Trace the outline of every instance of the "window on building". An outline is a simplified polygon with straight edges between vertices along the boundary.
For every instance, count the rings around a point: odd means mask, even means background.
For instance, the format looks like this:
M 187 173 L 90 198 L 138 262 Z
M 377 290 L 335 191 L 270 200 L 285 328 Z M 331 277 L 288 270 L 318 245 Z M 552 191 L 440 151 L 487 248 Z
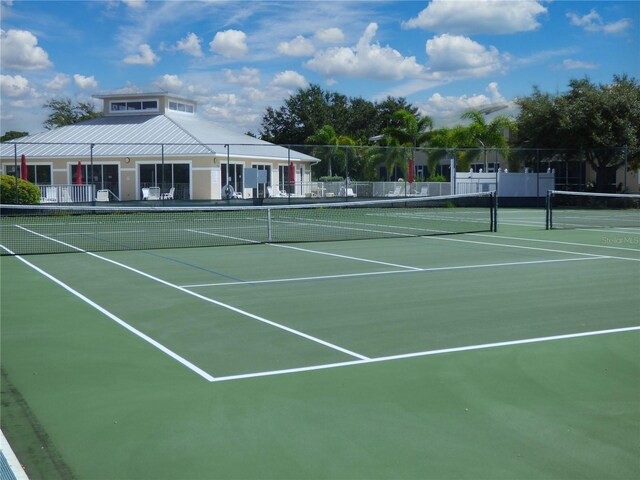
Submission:
M 105 164 L 81 164 L 83 184 L 95 184 L 96 190 L 107 189 L 111 191 L 116 197 L 120 197 L 119 186 L 118 166 Z M 70 173 L 71 183 L 76 185 L 78 177 L 78 165 L 70 165 Z
M 251 168 L 255 168 L 259 171 L 266 171 L 267 186 L 271 185 L 271 165 L 255 165 Z M 252 189 L 254 198 L 258 197 L 263 198 L 265 197 L 265 183 L 258 183 L 258 188 Z
M 27 165 L 28 181 L 37 185 L 51 185 L 52 183 L 51 165 Z M 5 165 L 5 173 L 8 175 L 15 176 L 15 170 L 14 165 Z M 20 176 L 20 165 L 18 165 L 18 176 Z
M 134 111 L 157 112 L 159 111 L 159 101 L 156 99 L 152 100 L 147 100 L 143 101 L 139 100 L 121 101 L 112 101 L 110 104 L 110 112 L 130 112 Z
M 174 198 L 179 199 L 190 199 L 190 166 L 186 163 L 157 163 L 155 164 L 140 164 L 140 189 L 150 187 L 160 187 L 162 193 L 167 193 L 171 188 L 175 189 L 174 194 Z
M 302 166 L 296 175 L 295 168 L 288 164 L 283 165 L 279 165 L 279 185 L 280 190 L 285 192 L 289 194 L 296 194 L 296 183 L 300 183 L 303 177 L 303 171 Z M 297 174 L 298 178 L 295 178 Z
M 233 187 L 236 192 L 242 192 L 243 188 L 243 172 L 244 164 L 240 163 L 230 163 L 228 166 L 226 162 L 221 164 L 221 192 L 228 182 Z M 229 167 L 227 171 L 227 166 Z
M 194 105 L 190 103 L 186 103 L 173 100 L 171 100 L 170 99 L 168 108 L 170 110 L 189 113 L 194 113 Z

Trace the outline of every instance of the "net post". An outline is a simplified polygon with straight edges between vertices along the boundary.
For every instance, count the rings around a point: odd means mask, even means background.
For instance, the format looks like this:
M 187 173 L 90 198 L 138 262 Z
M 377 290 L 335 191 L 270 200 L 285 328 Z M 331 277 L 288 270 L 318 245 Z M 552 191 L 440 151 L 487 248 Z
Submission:
M 552 229 L 552 216 L 551 212 L 552 206 L 552 190 L 548 190 L 547 192 L 546 199 L 546 230 L 548 230 Z
M 493 232 L 497 232 L 497 220 L 498 200 L 497 191 L 491 192 L 491 226 L 490 230 Z
M 268 241 L 272 243 L 272 225 L 271 208 L 267 208 L 267 215 Z

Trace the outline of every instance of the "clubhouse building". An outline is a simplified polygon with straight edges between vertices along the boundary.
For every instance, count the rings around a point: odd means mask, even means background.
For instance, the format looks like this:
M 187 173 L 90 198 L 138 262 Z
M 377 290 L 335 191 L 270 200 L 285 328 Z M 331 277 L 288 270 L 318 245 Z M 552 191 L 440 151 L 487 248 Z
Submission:
M 111 200 L 131 201 L 144 199 L 150 188 L 166 197 L 170 193 L 171 198 L 185 200 L 213 200 L 225 198 L 232 192 L 236 198 L 265 197 L 269 192 L 276 191 L 298 196 L 303 194 L 303 188 L 311 182 L 311 167 L 318 159 L 291 149 L 227 130 L 214 123 L 198 117 L 196 102 L 164 92 L 154 93 L 99 95 L 95 97 L 103 100 L 103 116 L 82 122 L 4 142 L 1 146 L 1 173 L 12 175 L 16 172 L 44 190 L 47 186 L 71 189 L 93 184 L 96 191 L 107 191 Z M 250 182 L 245 181 L 245 173 L 252 173 Z

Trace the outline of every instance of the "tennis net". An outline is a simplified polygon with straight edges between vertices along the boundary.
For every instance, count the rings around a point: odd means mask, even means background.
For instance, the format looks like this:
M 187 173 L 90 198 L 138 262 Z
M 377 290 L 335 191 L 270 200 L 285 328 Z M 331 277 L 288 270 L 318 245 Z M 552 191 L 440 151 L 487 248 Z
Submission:
M 583 192 L 549 191 L 547 197 L 546 229 L 608 228 L 619 227 L 626 228 L 640 228 L 640 195 L 634 194 L 608 194 Z
M 16 255 L 191 247 L 203 247 L 261 243 L 335 241 L 341 240 L 453 234 L 495 230 L 497 221 L 495 196 L 493 192 L 476 194 L 436 197 L 406 197 L 387 200 L 291 205 L 220 207 L 160 207 L 52 206 L 48 205 L 26 206 L 2 205 L 0 251 L 1 255 Z

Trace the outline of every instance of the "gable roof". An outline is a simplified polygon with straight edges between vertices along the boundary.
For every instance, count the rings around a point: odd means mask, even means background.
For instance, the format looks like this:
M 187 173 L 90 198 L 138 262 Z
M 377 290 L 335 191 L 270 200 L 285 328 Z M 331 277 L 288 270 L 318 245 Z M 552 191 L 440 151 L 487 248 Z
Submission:
M 104 116 L 1 143 L 0 153 L 3 158 L 14 158 L 14 144 L 18 144 L 18 154 L 33 158 L 42 157 L 51 158 L 88 157 L 90 153 L 90 145 L 94 144 L 93 157 L 159 156 L 164 144 L 164 154 L 168 156 L 201 155 L 227 156 L 226 145 L 230 145 L 229 155 L 234 158 L 282 160 L 302 161 L 319 162 L 317 158 L 292 150 L 246 135 L 236 133 L 193 115 L 168 112 L 164 114 L 148 115 Z

